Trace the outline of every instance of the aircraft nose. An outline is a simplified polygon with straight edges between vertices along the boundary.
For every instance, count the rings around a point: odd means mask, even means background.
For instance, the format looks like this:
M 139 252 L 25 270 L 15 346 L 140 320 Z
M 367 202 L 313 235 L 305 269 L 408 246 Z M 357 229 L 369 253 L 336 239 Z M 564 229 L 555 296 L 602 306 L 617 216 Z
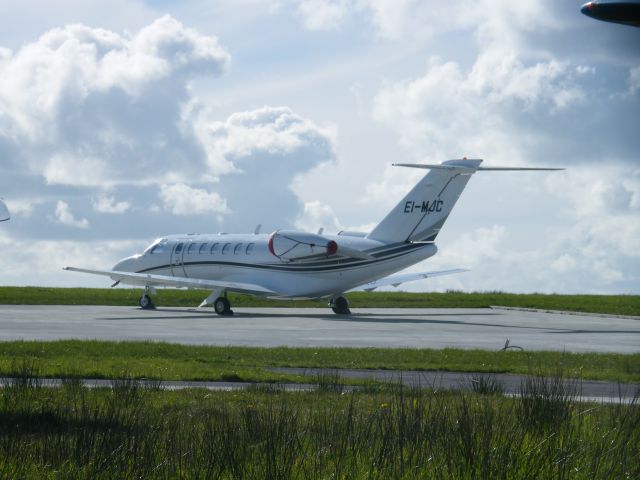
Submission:
M 583 5 L 582 6 L 580 10 L 584 15 L 591 16 L 593 15 L 593 11 L 595 7 L 595 6 L 594 2 L 588 2 Z
M 127 257 L 121 260 L 113 266 L 112 271 L 130 272 L 134 272 L 135 270 L 136 257 L 132 256 L 131 257 Z

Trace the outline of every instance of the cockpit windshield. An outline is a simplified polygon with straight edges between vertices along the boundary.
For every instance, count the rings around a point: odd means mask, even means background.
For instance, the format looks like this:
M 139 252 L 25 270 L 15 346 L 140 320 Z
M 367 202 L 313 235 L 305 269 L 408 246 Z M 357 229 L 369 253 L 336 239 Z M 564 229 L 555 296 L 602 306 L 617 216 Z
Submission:
M 150 246 L 146 248 L 143 254 L 156 254 L 163 253 L 168 242 L 168 240 L 167 239 L 159 238 L 154 241 Z

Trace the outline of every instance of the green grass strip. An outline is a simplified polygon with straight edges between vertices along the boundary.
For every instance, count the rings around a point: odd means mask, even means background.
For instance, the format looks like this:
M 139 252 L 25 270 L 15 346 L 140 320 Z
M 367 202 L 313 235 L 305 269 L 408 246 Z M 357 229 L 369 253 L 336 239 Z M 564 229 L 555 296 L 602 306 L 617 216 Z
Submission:
M 298 376 L 273 373 L 265 369 L 269 367 L 304 367 L 427 370 L 556 375 L 560 370 L 565 377 L 626 382 L 640 382 L 640 354 L 593 353 L 492 351 L 451 349 L 307 348 L 279 347 L 275 348 L 199 346 L 149 342 L 120 342 L 66 340 L 53 342 L 33 341 L 0 342 L 0 375 L 12 375 L 21 364 L 27 363 L 45 377 L 59 377 L 120 378 L 124 376 L 170 380 L 214 380 L 280 382 L 287 381 L 302 382 L 307 380 Z
M 70 381 L 60 388 L 39 388 L 31 377 L 5 385 L 0 396 L 0 478 L 39 479 L 180 479 L 203 478 L 228 479 L 556 479 L 640 479 L 640 409 L 637 404 L 591 405 L 576 402 L 570 388 L 556 388 L 544 378 L 526 386 L 520 399 L 466 392 L 446 393 L 394 387 L 385 392 L 338 393 L 326 392 L 291 393 L 274 391 L 214 392 L 198 389 L 175 392 L 144 388 L 131 381 L 118 382 L 112 389 L 88 389 Z
M 527 308 L 640 316 L 640 295 L 580 295 L 514 294 L 498 292 L 472 293 L 453 292 L 441 293 L 373 292 L 355 292 L 347 295 L 352 308 L 400 308 L 404 307 L 417 308 L 487 308 L 493 305 Z M 0 304 L 91 305 L 137 305 L 141 289 L 121 289 L 58 288 L 38 287 L 0 287 Z M 197 306 L 210 292 L 204 291 L 165 289 L 159 289 L 154 301 L 160 306 Z M 326 307 L 326 301 L 285 301 L 263 300 L 244 295 L 230 295 L 232 306 L 241 307 Z

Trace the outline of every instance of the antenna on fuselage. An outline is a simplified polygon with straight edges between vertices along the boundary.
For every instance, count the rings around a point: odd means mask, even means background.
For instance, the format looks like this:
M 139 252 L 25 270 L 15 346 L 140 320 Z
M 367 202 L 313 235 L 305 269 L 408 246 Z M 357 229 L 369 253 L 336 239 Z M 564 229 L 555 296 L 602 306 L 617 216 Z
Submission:
M 322 235 L 324 230 L 324 228 L 322 227 L 320 227 L 317 232 L 317 235 Z
M 258 224 L 255 229 L 254 231 L 254 235 L 260 234 L 259 233 L 260 231 L 262 226 L 261 224 Z

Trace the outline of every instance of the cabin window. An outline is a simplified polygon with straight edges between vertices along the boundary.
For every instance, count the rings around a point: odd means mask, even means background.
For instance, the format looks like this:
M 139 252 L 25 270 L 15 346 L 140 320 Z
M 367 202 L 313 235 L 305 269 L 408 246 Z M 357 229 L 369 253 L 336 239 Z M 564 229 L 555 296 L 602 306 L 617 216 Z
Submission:
M 188 248 L 187 250 L 187 254 L 192 254 L 195 248 L 196 244 L 194 243 L 190 243 Z
M 211 247 L 210 253 L 213 254 L 217 253 L 219 249 L 219 243 L 214 243 Z
M 183 248 L 183 243 L 180 243 L 176 246 L 175 251 L 176 254 L 181 252 Z
M 207 243 L 203 243 L 200 247 L 199 252 L 199 254 L 204 254 L 206 250 L 207 246 Z
M 237 255 L 241 252 L 242 246 L 243 244 L 241 243 L 237 243 L 234 249 L 234 254 Z
M 231 245 L 230 243 L 226 243 L 223 247 L 222 250 L 222 254 L 226 254 L 229 253 L 229 252 Z
M 249 243 L 246 248 L 246 252 L 244 252 L 248 255 L 250 255 L 252 252 L 255 244 L 253 243 Z

